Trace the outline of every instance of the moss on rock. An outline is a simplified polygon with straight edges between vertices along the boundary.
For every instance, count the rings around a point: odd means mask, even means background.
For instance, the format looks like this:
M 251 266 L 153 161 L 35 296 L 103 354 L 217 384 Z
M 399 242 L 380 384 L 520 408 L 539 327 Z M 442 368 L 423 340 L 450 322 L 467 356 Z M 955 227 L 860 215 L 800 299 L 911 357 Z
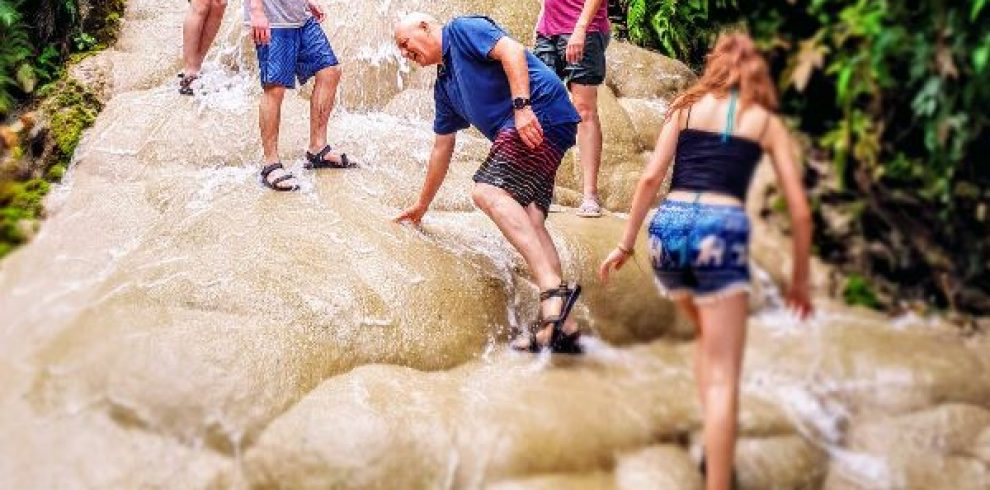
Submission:
M 35 95 L 40 102 L 38 106 L 48 122 L 46 149 L 39 154 L 25 153 L 25 148 L 32 143 L 20 141 L 15 145 L 7 145 L 6 154 L 0 150 L 0 162 L 15 169 L 27 164 L 29 169 L 18 178 L 31 177 L 25 181 L 5 181 L 0 177 L 0 258 L 29 239 L 44 211 L 42 201 L 50 188 L 50 182 L 58 182 L 64 177 L 73 154 L 85 130 L 92 125 L 103 106 L 92 90 L 70 76 L 65 77 L 38 90 Z M 80 1 L 80 10 L 84 12 L 83 31 L 96 41 L 92 49 L 70 55 L 68 62 L 71 65 L 109 46 L 118 34 L 126 0 L 109 0 L 104 2 Z M 35 158 L 33 163 L 25 159 Z
M 102 109 L 102 105 L 94 94 L 75 80 L 69 78 L 58 83 L 52 87 L 52 94 L 43 105 L 43 111 L 50 117 L 50 126 L 55 143 L 62 157 L 70 157 L 82 136 L 82 132 L 93 124 L 98 113 Z

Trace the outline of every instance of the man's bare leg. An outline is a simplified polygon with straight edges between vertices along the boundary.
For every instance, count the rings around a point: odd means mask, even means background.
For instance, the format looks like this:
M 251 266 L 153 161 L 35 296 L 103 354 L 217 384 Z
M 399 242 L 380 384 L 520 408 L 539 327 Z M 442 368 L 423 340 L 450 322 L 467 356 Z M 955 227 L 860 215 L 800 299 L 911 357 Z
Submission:
M 556 263 L 549 257 L 556 256 L 556 251 L 548 252 L 544 250 L 545 244 L 538 229 L 534 226 L 527 210 L 523 207 L 504 190 L 491 185 L 478 183 L 474 186 L 472 197 L 477 206 L 492 219 L 512 246 L 521 254 L 529 267 L 538 286 L 542 290 L 557 288 L 561 282 L 559 259 Z M 561 311 L 562 299 L 557 298 L 543 303 L 543 315 L 555 315 Z
M 315 76 L 315 83 L 313 92 L 310 102 L 310 135 L 309 152 L 315 154 L 322 150 L 327 144 L 327 131 L 328 121 L 334 107 L 337 90 L 342 73 L 339 65 L 321 69 Z M 340 157 L 338 151 L 327 155 L 327 160 L 340 164 Z
M 531 204 L 525 209 L 538 236 L 544 256 L 558 277 L 563 277 L 561 264 L 558 251 L 546 227 L 546 215 L 535 204 Z M 549 342 L 552 332 L 552 326 L 547 326 L 537 334 L 537 341 L 544 345 Z M 564 333 L 569 334 L 577 331 L 578 327 L 576 320 L 569 316 L 562 327 Z M 543 312 L 544 316 L 559 314 L 561 307 L 554 304 L 544 308 Z
M 264 87 L 259 112 L 259 120 L 261 137 L 263 148 L 263 161 L 265 165 L 279 162 L 278 145 L 281 108 L 286 88 L 278 85 L 269 85 Z M 277 169 L 269 176 L 268 181 L 273 180 L 287 173 L 284 169 Z M 279 185 L 288 186 L 297 184 L 293 179 Z

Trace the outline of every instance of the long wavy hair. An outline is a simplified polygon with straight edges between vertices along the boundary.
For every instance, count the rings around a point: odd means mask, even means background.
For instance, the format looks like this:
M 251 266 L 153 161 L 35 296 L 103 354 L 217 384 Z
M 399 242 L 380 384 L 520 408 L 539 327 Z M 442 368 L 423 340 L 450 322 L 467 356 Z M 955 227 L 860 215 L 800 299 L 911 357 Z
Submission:
M 688 108 L 709 93 L 721 97 L 728 95 L 732 89 L 737 89 L 739 94 L 740 109 L 744 110 L 755 103 L 772 112 L 778 110 L 778 100 L 776 90 L 771 78 L 768 65 L 750 37 L 743 33 L 727 33 L 719 36 L 713 49 L 707 56 L 705 68 L 701 78 L 674 101 L 667 112 L 667 119 L 682 109 Z

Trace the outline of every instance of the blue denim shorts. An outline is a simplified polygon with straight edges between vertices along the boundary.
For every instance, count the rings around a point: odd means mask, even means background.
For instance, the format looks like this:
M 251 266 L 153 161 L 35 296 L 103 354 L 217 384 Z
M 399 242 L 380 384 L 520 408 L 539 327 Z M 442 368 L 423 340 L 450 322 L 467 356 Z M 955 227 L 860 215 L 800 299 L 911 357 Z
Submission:
M 300 84 L 305 84 L 307 80 L 324 68 L 337 65 L 338 61 L 324 32 L 315 18 L 310 17 L 303 26 L 295 28 L 272 28 L 270 44 L 256 45 L 262 86 L 278 85 L 294 89 L 297 77 Z
M 649 227 L 651 264 L 654 270 L 657 284 L 662 293 L 672 298 L 692 297 L 699 302 L 709 299 L 715 299 L 740 290 L 750 290 L 750 275 L 748 265 L 748 245 L 750 230 L 749 219 L 742 207 L 669 200 L 661 204 Z

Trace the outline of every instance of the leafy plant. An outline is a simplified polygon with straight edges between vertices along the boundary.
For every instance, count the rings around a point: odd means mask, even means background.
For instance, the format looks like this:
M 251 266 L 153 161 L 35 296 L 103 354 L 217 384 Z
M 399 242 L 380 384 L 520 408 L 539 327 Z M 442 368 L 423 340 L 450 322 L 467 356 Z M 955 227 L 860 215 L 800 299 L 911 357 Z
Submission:
M 96 46 L 98 42 L 94 37 L 86 33 L 81 33 L 74 37 L 73 40 L 76 52 L 82 52 L 90 50 Z
M 842 293 L 846 304 L 864 306 L 871 308 L 880 308 L 880 302 L 868 280 L 857 274 L 853 274 L 848 278 Z
M 700 55 L 717 33 L 718 24 L 711 19 L 714 9 L 725 9 L 735 6 L 735 0 L 624 0 L 627 10 L 626 23 L 630 39 L 637 44 L 656 48 L 668 55 L 699 62 Z
M 895 297 L 936 298 L 937 304 L 990 314 L 990 277 L 985 272 L 990 256 L 990 169 L 980 160 L 990 149 L 990 13 L 989 0 L 921 0 L 792 0 L 786 1 L 736 0 L 730 4 L 711 1 L 642 0 L 626 2 L 630 40 L 677 56 L 697 67 L 704 55 L 685 49 L 683 40 L 697 40 L 704 45 L 717 31 L 743 23 L 767 54 L 781 90 L 783 112 L 797 117 L 799 129 L 811 136 L 817 154 L 827 156 L 839 188 L 822 197 L 823 208 L 858 200 L 864 210 L 850 236 L 826 237 L 828 226 L 816 226 L 816 243 L 840 244 L 833 250 L 822 251 Z M 870 246 L 841 247 L 849 239 L 863 240 Z
M 0 116 L 12 110 L 18 97 L 26 93 L 33 91 L 36 81 L 31 63 L 34 52 L 30 40 L 27 28 L 19 11 L 20 5 L 20 0 L 0 0 Z

